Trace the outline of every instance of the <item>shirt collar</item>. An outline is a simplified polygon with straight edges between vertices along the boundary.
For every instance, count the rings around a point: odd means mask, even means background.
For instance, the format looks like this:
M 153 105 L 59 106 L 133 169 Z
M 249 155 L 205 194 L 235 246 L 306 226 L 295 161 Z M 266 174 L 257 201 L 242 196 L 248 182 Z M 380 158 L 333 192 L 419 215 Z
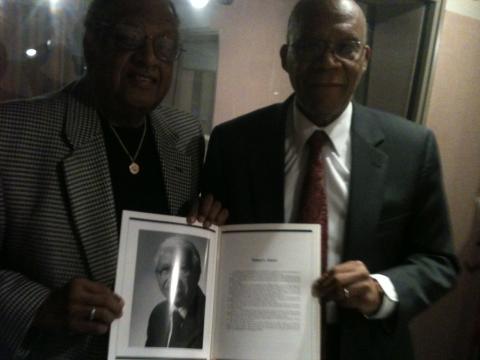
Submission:
M 351 101 L 347 106 L 340 116 L 327 126 L 323 127 L 319 127 L 309 120 L 300 110 L 296 104 L 293 107 L 293 140 L 298 149 L 302 149 L 306 142 L 315 131 L 320 130 L 324 131 L 328 136 L 331 142 L 334 152 L 343 157 L 347 151 L 347 146 L 350 136 L 350 131 L 352 116 L 352 111 L 353 107 Z
M 188 311 L 185 307 L 174 307 L 172 313 L 173 315 L 173 312 L 177 311 L 182 318 L 183 319 L 185 319 L 187 315 Z

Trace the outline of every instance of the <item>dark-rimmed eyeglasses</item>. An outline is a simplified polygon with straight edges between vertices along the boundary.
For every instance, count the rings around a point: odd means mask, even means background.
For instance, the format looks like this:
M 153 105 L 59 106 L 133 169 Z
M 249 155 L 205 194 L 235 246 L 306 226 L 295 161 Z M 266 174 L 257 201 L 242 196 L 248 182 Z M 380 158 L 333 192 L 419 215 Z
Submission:
M 161 61 L 171 63 L 178 59 L 183 51 L 184 51 L 177 40 L 163 35 L 151 36 L 146 34 L 145 30 L 140 26 L 122 23 L 116 24 L 105 24 L 103 23 L 99 25 L 106 29 L 108 34 L 111 38 L 117 48 L 124 50 L 133 51 L 137 50 L 143 47 L 148 39 L 152 41 L 152 45 L 155 56 Z
M 301 40 L 289 45 L 293 48 L 296 55 L 301 58 L 309 60 L 325 55 L 326 51 L 329 51 L 337 60 L 357 61 L 360 57 L 365 46 L 360 40 L 350 40 L 333 43 L 322 40 Z

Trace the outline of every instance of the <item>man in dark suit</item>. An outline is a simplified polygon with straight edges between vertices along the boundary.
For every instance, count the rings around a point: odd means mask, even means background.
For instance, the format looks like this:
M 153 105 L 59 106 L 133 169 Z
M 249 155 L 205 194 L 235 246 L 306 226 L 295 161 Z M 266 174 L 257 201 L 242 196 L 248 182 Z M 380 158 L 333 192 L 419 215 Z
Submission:
M 195 348 L 202 348 L 205 306 L 205 296 L 198 285 L 201 272 L 201 260 L 197 249 L 192 243 L 180 236 L 175 236 L 167 239 L 160 245 L 155 258 L 155 273 L 160 290 L 165 299 L 152 310 L 148 325 L 146 347 L 154 347 Z M 178 273 L 178 277 L 173 275 Z M 175 278 L 176 282 L 172 283 Z
M 272 105 L 216 127 L 211 134 L 205 169 L 204 190 L 212 192 L 230 212 L 229 223 L 311 222 L 312 214 L 322 224 L 322 238 L 327 239 L 324 262 L 327 266 L 320 279 L 313 282 L 313 293 L 320 298 L 326 310 L 327 359 L 392 359 L 405 360 L 414 357 L 407 323 L 413 316 L 436 300 L 452 286 L 457 270 L 457 264 L 453 252 L 447 211 L 436 144 L 432 133 L 427 129 L 395 116 L 352 104 L 352 96 L 367 66 L 371 51 L 366 42 L 366 19 L 360 7 L 352 0 L 301 0 L 295 7 L 289 20 L 287 42 L 281 49 L 282 66 L 289 75 L 295 94 L 282 104 Z M 316 138 L 322 143 L 316 147 Z
M 204 142 L 199 123 L 189 115 L 159 105 L 169 89 L 175 60 L 180 52 L 177 15 L 171 2 L 167 0 L 93 0 L 85 22 L 84 52 L 88 69 L 85 77 L 56 93 L 40 98 L 3 104 L 0 109 L 0 350 L 14 358 L 51 359 L 106 359 L 109 327 L 111 322 L 122 315 L 123 300 L 112 291 L 118 251 L 118 233 L 122 209 L 138 210 L 167 214 L 185 214 L 188 202 L 197 197 Z M 214 223 L 217 217 L 207 212 L 202 218 Z

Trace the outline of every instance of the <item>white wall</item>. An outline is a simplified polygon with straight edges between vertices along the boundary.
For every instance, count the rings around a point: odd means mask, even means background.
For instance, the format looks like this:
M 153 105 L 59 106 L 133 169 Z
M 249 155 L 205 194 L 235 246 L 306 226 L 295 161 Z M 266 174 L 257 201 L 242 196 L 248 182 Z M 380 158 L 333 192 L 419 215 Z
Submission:
M 465 16 L 475 18 L 480 20 L 480 0 L 448 0 L 446 4 L 446 10 L 452 12 Z

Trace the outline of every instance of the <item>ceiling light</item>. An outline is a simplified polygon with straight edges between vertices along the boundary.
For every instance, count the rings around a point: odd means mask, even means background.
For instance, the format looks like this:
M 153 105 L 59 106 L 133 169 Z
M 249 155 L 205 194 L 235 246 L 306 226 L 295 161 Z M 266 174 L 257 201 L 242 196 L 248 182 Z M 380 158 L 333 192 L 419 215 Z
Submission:
M 49 0 L 50 5 L 50 9 L 53 11 L 59 10 L 58 9 L 60 6 L 60 4 L 59 4 L 61 0 Z
M 37 54 L 37 50 L 32 48 L 31 49 L 27 49 L 25 52 L 26 55 L 31 58 L 35 57 Z
M 190 2 L 193 7 L 197 9 L 201 9 L 205 7 L 209 2 L 209 0 L 190 0 Z

